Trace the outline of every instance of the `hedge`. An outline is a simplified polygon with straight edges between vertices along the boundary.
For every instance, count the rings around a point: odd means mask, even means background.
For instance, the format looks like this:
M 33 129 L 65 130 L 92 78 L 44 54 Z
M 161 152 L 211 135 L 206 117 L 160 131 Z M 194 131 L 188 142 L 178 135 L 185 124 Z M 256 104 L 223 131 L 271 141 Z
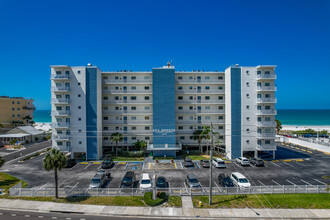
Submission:
M 157 206 L 165 202 L 166 200 L 167 202 L 167 196 L 165 192 L 158 193 L 155 200 L 152 199 L 153 193 L 151 192 L 146 192 L 143 197 L 144 202 L 149 206 Z

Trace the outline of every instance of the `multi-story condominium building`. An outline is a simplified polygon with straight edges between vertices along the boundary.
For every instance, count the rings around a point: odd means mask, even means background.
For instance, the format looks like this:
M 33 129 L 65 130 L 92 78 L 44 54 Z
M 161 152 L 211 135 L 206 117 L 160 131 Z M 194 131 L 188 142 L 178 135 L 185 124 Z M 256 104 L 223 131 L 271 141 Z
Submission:
M 225 149 L 228 158 L 236 158 L 248 152 L 256 154 L 260 151 L 275 151 L 275 102 L 275 66 L 239 67 L 240 66 L 229 67 L 225 72 L 211 71 L 177 71 L 169 64 L 161 68 L 154 68 L 149 72 L 116 71 L 112 72 L 102 72 L 98 67 L 92 66 L 72 67 L 64 65 L 51 66 L 52 115 L 53 129 L 53 146 L 62 150 L 70 151 L 75 158 L 85 158 L 91 160 L 101 158 L 104 150 L 110 149 L 116 144 L 111 142 L 110 137 L 111 133 L 120 132 L 123 136 L 123 141 L 118 143 L 120 147 L 132 146 L 137 140 L 144 140 L 149 144 L 147 149 L 155 155 L 163 155 L 172 156 L 184 146 L 198 146 L 198 141 L 193 139 L 193 132 L 206 126 L 213 125 L 215 137 Z M 207 140 L 203 140 L 202 145 L 211 143 Z
M 0 96 L 0 123 L 3 127 L 8 128 L 10 128 L 27 122 L 23 119 L 27 116 L 30 116 L 32 121 L 33 119 L 33 113 L 35 109 L 33 102 L 34 100 L 30 99 L 26 99 L 21 97 Z

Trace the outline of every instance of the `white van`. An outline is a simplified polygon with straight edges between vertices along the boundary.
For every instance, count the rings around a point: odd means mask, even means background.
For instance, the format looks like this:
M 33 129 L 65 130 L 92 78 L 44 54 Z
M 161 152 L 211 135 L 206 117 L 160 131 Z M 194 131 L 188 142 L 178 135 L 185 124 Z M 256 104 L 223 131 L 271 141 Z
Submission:
M 235 185 L 241 188 L 247 188 L 251 187 L 251 185 L 249 181 L 245 176 L 238 172 L 233 172 L 231 175 L 231 179 Z
M 140 182 L 140 189 L 151 189 L 152 187 L 152 183 L 148 173 L 143 173 L 142 176 L 142 178 Z
M 226 168 L 225 161 L 220 158 L 216 158 L 212 160 L 212 163 L 215 167 L 220 168 Z

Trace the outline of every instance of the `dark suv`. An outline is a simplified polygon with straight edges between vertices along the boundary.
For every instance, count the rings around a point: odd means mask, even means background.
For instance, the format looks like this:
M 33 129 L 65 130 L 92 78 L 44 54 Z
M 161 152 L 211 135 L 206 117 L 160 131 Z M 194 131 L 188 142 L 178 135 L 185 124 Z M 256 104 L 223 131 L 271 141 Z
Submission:
M 187 167 L 194 167 L 194 165 L 191 159 L 189 158 L 185 158 L 184 161 L 184 166 Z
M 194 174 L 188 174 L 185 181 L 188 187 L 191 188 L 197 188 L 201 187 L 200 183 L 199 182 Z
M 114 164 L 113 159 L 110 157 L 106 157 L 102 162 L 102 169 L 110 169 Z
M 123 178 L 121 184 L 121 188 L 133 188 L 134 186 L 135 180 L 136 182 L 135 173 L 132 171 L 128 171 Z
M 234 185 L 231 179 L 228 175 L 224 173 L 220 173 L 218 177 L 219 184 L 223 187 L 234 187 Z
M 264 161 L 262 159 L 256 158 L 251 158 L 250 161 L 250 163 L 256 166 L 264 166 Z

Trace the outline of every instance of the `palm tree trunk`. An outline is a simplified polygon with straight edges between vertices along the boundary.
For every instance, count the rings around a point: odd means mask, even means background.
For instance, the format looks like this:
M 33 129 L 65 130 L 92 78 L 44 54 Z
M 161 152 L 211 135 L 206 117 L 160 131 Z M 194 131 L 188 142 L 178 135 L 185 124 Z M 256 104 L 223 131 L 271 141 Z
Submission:
M 202 152 L 201 144 L 200 141 L 198 141 L 199 145 L 199 151 Z
M 127 153 L 129 150 L 129 146 L 127 144 Z
M 118 155 L 118 142 L 116 140 L 116 158 Z
M 114 146 L 112 144 L 112 153 L 114 150 Z
M 55 196 L 57 199 L 58 197 L 58 181 L 57 168 L 54 169 L 55 175 L 55 193 L 56 191 Z

